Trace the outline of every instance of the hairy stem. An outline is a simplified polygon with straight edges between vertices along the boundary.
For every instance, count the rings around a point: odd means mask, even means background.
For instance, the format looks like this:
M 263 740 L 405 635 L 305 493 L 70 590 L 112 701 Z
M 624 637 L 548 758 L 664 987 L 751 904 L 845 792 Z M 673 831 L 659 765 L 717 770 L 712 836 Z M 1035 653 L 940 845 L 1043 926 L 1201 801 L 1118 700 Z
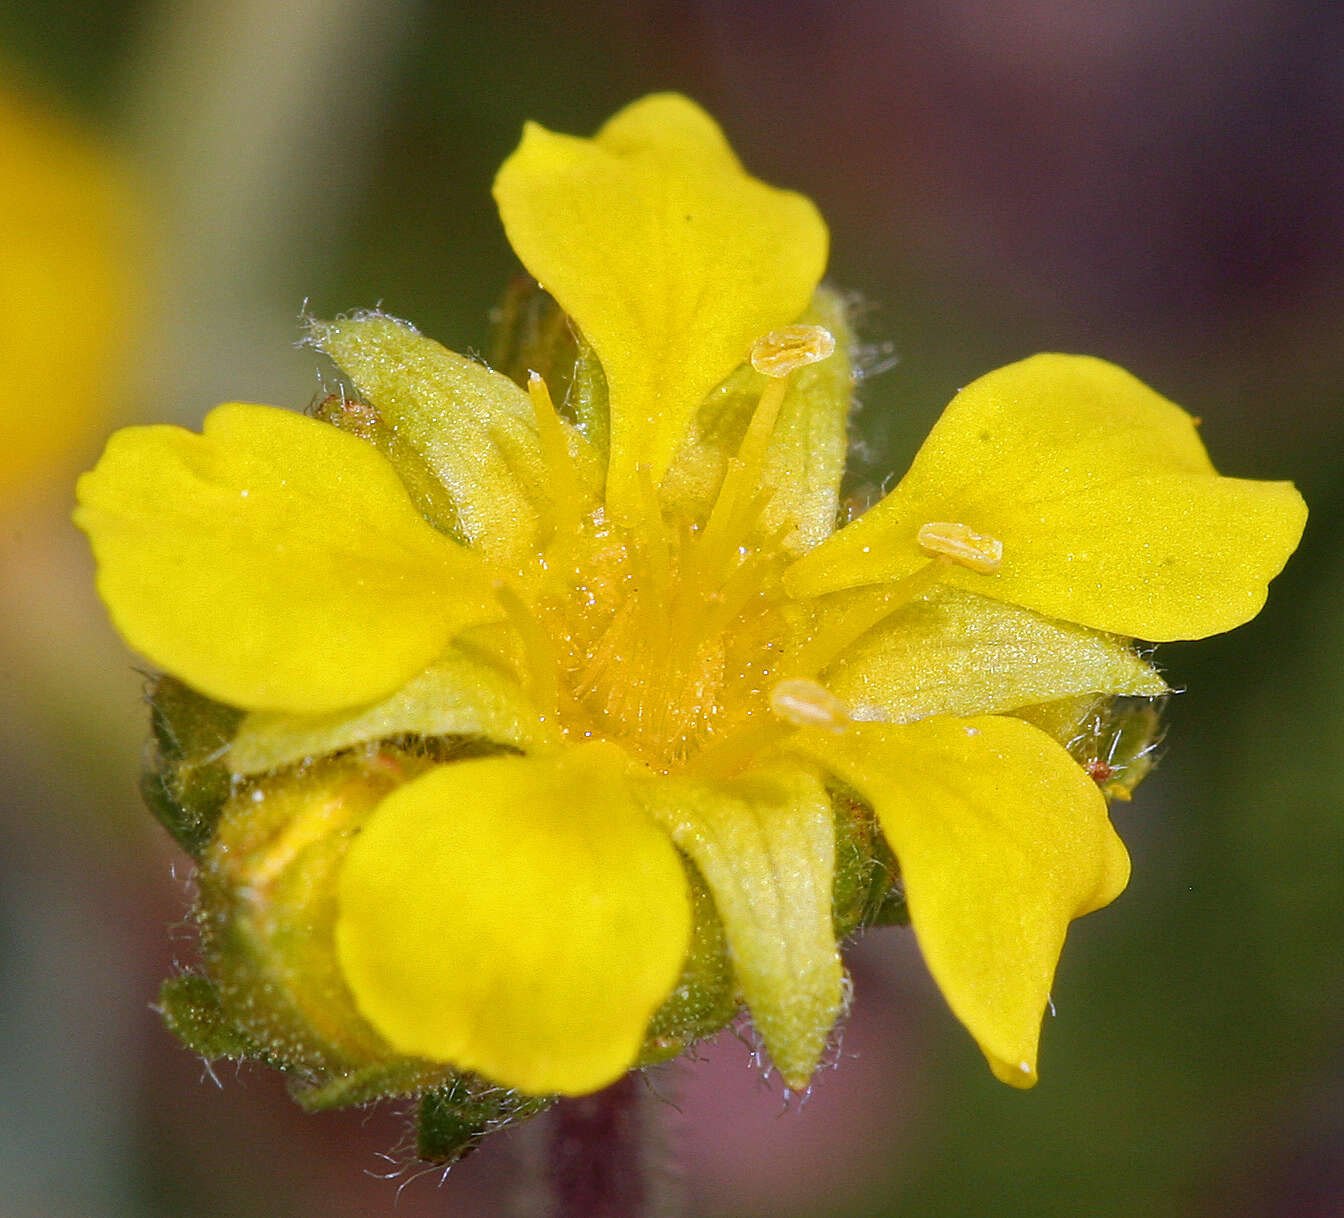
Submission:
M 540 1121 L 533 1146 L 534 1173 L 530 1213 L 538 1218 L 673 1218 L 680 1213 L 679 1195 L 664 1126 L 676 1110 L 652 1091 L 641 1074 L 634 1072 L 597 1094 L 562 1100 Z

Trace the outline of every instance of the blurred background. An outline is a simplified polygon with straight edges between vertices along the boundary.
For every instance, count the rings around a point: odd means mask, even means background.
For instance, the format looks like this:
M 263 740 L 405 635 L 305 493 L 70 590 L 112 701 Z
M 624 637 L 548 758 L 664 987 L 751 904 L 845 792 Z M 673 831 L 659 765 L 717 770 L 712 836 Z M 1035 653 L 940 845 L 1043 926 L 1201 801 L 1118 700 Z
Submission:
M 1344 1213 L 1344 141 L 1344 6 L 1288 0 L 1038 0 L 840 3 L 661 0 L 466 3 L 377 0 L 3 0 L 0 9 L 0 347 L 5 379 L 0 444 L 0 1217 L 499 1215 L 521 1150 L 506 1134 L 450 1174 L 398 1182 L 405 1121 L 395 1109 L 304 1117 L 264 1071 L 209 1071 L 165 1034 L 149 1004 L 176 960 L 191 960 L 186 861 L 140 806 L 135 786 L 146 723 L 138 671 L 103 619 L 83 542 L 68 523 L 73 481 L 115 425 L 160 419 L 194 426 L 216 401 L 241 398 L 304 408 L 319 385 L 314 356 L 295 347 L 299 316 L 378 304 L 460 351 L 485 347 L 488 309 L 514 267 L 488 197 L 491 177 L 527 118 L 586 135 L 623 103 L 654 89 L 680 88 L 714 111 L 752 172 L 815 198 L 833 231 L 832 282 L 857 292 L 872 357 L 857 424 L 867 474 L 901 468 L 952 392 L 982 372 L 1040 349 L 1090 352 L 1118 361 L 1195 414 L 1224 473 L 1297 480 L 1314 512 L 1304 543 L 1257 621 L 1222 639 L 1163 647 L 1159 658 L 1174 687 L 1164 763 L 1115 818 L 1135 857 L 1134 883 L 1114 907 L 1075 925 L 1059 974 L 1035 1092 L 1004 1089 L 940 1002 L 905 931 L 874 933 L 849 955 L 858 997 L 835 1061 L 804 1102 L 784 1103 L 731 1036 L 655 1082 L 669 1098 L 689 1211 L 696 1216 L 1063 1215 L 1323 1216 Z

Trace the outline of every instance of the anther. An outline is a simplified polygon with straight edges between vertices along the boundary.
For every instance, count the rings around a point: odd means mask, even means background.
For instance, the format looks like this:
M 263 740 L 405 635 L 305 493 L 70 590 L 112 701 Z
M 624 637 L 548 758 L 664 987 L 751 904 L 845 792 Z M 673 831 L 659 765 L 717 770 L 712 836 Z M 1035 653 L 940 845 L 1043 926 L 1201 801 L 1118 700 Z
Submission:
M 814 325 L 792 325 L 775 330 L 756 340 L 750 351 L 750 362 L 756 371 L 770 378 L 783 378 L 800 368 L 827 358 L 835 352 L 835 337 L 823 327 Z
M 917 534 L 917 543 L 926 553 L 945 557 L 978 573 L 989 574 L 998 570 L 1002 562 L 1003 543 L 995 538 L 979 534 L 965 524 L 952 522 L 930 522 L 921 526 Z
M 769 696 L 770 709 L 775 716 L 796 727 L 820 727 L 838 734 L 853 720 L 847 704 L 817 682 L 806 678 L 787 678 L 777 683 L 771 690 Z

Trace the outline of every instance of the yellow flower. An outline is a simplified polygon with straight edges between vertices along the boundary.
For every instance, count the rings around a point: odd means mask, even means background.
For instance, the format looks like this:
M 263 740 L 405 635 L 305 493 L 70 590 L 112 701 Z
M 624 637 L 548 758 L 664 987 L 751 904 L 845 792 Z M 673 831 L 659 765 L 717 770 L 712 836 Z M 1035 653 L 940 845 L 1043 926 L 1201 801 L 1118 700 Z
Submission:
M 957 396 L 897 488 L 856 522 L 835 533 L 851 381 L 844 314 L 820 283 L 828 234 L 810 202 L 749 178 L 710 119 L 685 98 L 661 94 L 629 106 L 589 141 L 530 127 L 496 179 L 496 197 L 514 250 L 575 326 L 569 366 L 520 385 L 378 313 L 312 326 L 311 340 L 347 374 L 359 400 L 328 403 L 320 420 L 244 403 L 218 407 L 199 436 L 168 426 L 122 431 L 80 486 L 78 519 L 93 541 L 102 596 L 129 644 L 199 692 L 247 712 L 227 754 L 233 775 L 247 780 L 370 742 L 410 738 L 490 741 L 490 754 L 426 766 L 378 800 L 340 863 L 335 938 L 341 976 L 361 1014 L 394 1052 L 455 1066 L 534 1094 L 596 1090 L 651 1054 L 648 1036 L 688 964 L 705 889 L 726 941 L 735 987 L 786 1082 L 804 1087 L 845 1004 L 845 977 L 836 941 L 837 826 L 871 814 L 898 863 L 911 923 L 934 979 L 1001 1079 L 1023 1087 L 1035 1081 L 1038 1031 L 1068 923 L 1122 891 L 1129 865 L 1096 782 L 1043 724 L 1074 726 L 1096 698 L 1166 692 L 1131 641 L 1205 636 L 1249 619 L 1298 539 L 1306 511 L 1292 486 L 1218 477 L 1187 415 L 1120 369 L 1094 359 L 1044 354 L 986 375 Z
M 40 104 L 0 78 L 0 162 L 6 174 L 6 188 L 0 198 L 0 359 L 4 365 L 13 421 L 0 448 L 0 500 L 6 507 L 83 439 L 91 440 L 126 371 L 126 348 L 140 290 L 132 275 L 138 252 L 130 189 L 116 165 L 88 136 L 43 110 Z

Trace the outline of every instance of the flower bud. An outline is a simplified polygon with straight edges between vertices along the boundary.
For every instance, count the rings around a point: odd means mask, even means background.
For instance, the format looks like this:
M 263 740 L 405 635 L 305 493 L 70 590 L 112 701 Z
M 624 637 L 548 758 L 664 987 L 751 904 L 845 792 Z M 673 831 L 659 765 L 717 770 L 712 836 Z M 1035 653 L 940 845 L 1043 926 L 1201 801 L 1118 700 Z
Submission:
M 386 746 L 338 754 L 236 786 L 215 810 L 212 834 L 200 852 L 198 911 L 206 973 L 169 978 L 160 994 L 160 1010 L 170 1031 L 206 1058 L 260 1059 L 289 1073 L 294 1097 L 310 1111 L 414 1094 L 420 1095 L 418 1149 L 422 1158 L 447 1163 L 467 1152 L 486 1131 L 534 1114 L 550 1103 L 547 1098 L 525 1096 L 438 1063 L 402 1056 L 390 1049 L 360 1015 L 342 977 L 335 951 L 336 879 L 347 848 L 366 816 L 389 791 L 436 762 L 433 748 Z M 171 702 L 180 720 L 184 700 Z

